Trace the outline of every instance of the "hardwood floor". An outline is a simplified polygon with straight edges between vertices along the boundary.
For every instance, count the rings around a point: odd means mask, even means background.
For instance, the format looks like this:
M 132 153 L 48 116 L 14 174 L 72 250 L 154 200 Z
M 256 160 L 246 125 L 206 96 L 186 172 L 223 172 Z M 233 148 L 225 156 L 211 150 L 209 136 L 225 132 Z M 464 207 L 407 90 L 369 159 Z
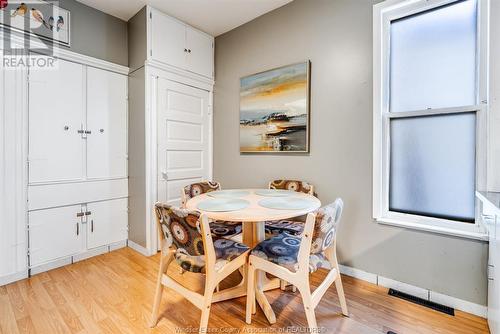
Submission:
M 160 320 L 156 328 L 148 329 L 158 268 L 159 255 L 147 259 L 129 248 L 125 248 L 45 273 L 0 288 L 0 334 L 29 333 L 47 334 L 66 333 L 171 333 L 196 332 L 200 317 L 200 311 L 174 292 L 166 290 L 160 309 Z M 390 331 L 397 333 L 489 333 L 486 320 L 457 310 L 455 318 L 388 296 L 387 289 L 349 277 L 342 276 L 350 314 L 349 318 L 341 316 L 337 295 L 333 286 L 328 290 L 316 311 L 318 326 L 325 328 L 323 333 L 347 333 L 351 334 L 386 333 Z M 221 328 L 222 333 L 252 332 L 257 333 L 272 332 L 258 329 L 270 327 L 259 308 L 251 326 L 245 324 L 245 297 L 236 300 L 213 304 L 208 327 L 215 329 Z M 306 326 L 305 314 L 298 293 L 275 291 L 266 293 L 276 313 L 277 322 L 273 327 L 275 333 L 290 326 Z M 201 275 L 189 273 L 180 275 L 177 268 L 171 268 L 169 272 L 181 282 L 202 288 Z M 312 284 L 316 287 L 325 274 L 319 271 L 312 276 Z M 237 283 L 237 273 L 220 288 Z

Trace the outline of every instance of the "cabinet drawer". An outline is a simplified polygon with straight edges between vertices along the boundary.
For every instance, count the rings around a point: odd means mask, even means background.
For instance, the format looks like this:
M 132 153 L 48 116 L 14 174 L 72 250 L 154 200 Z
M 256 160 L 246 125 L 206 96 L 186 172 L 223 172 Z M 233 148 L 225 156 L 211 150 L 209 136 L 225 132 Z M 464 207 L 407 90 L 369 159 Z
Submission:
M 29 236 L 30 266 L 36 266 L 52 260 L 69 256 L 81 252 L 84 248 L 84 242 L 81 218 L 77 217 L 77 213 L 81 212 L 81 205 L 77 205 L 60 208 L 42 210 L 29 213 Z
M 128 203 L 127 199 L 118 199 L 114 200 L 94 203 L 89 203 L 87 206 L 87 210 L 92 213 L 87 218 L 87 248 L 90 249 L 114 243 L 128 239 L 128 213 L 127 211 Z
M 118 179 L 116 180 L 92 181 L 77 183 L 58 184 L 34 186 L 30 186 L 28 189 L 29 210 L 37 210 L 47 208 L 92 202 L 123 197 L 128 197 L 128 179 Z

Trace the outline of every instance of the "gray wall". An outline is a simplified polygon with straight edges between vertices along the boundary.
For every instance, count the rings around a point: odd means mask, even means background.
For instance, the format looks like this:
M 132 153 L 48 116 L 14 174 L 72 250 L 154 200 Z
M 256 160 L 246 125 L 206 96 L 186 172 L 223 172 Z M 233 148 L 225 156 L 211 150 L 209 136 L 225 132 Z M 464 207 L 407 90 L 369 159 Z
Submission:
M 71 45 L 70 50 L 82 54 L 105 60 L 122 65 L 128 66 L 127 31 L 127 23 L 115 17 L 111 16 L 73 0 L 59 0 L 60 7 L 71 11 Z
M 224 187 L 266 187 L 268 180 L 279 178 L 295 178 L 307 180 L 317 186 L 317 191 L 324 204 L 330 202 L 339 196 L 345 200 L 345 213 L 339 233 L 339 256 L 343 264 L 476 303 L 486 305 L 486 275 L 487 247 L 485 243 L 380 225 L 371 219 L 372 205 L 372 6 L 377 0 L 296 0 L 291 3 L 221 36 L 216 38 L 216 62 L 214 164 L 214 178 L 222 183 Z M 307 155 L 239 155 L 239 77 L 299 61 L 311 59 L 311 153 Z

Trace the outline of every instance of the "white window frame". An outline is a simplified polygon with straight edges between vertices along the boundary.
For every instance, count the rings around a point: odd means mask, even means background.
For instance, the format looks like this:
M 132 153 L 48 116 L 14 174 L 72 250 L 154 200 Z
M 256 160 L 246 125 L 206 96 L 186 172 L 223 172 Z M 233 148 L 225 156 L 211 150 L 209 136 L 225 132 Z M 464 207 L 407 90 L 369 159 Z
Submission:
M 472 112 L 476 112 L 476 190 L 486 189 L 487 162 L 486 158 L 487 146 L 488 86 L 489 19 L 489 0 L 477 0 L 478 10 L 478 41 L 476 101 L 475 105 L 458 108 L 445 108 L 406 112 L 391 113 L 389 109 L 390 79 L 390 25 L 393 20 L 422 12 L 462 0 L 388 0 L 374 6 L 373 19 L 373 48 L 374 52 L 373 57 L 373 110 L 373 218 L 379 223 L 473 239 L 487 240 L 487 231 L 481 222 L 479 209 L 476 200 L 475 223 L 469 223 L 390 211 L 389 206 L 390 138 L 390 119 L 412 116 L 417 116 Z

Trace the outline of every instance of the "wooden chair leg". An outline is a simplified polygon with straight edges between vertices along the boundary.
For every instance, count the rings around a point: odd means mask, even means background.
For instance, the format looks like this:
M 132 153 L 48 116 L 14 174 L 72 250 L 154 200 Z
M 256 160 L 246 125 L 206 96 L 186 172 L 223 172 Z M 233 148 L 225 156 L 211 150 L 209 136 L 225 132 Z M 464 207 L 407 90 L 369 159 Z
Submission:
M 340 302 L 343 315 L 347 317 L 349 316 L 348 311 L 346 300 L 345 296 L 342 282 L 340 273 L 339 273 L 337 278 L 335 281 L 335 283 L 339 299 Z
M 310 291 L 310 287 L 307 285 L 303 285 L 305 286 L 299 287 L 299 291 L 302 297 L 303 302 L 307 320 L 309 329 L 313 333 L 317 331 L 317 324 L 316 320 L 314 307 L 312 305 L 312 296 Z
M 212 301 L 212 297 L 214 292 L 215 286 L 211 284 L 208 284 L 205 290 L 204 301 L 201 310 L 202 313 L 201 316 L 199 331 L 199 334 L 204 334 L 208 332 L 208 324 L 211 307 Z
M 247 324 L 251 324 L 251 318 L 256 308 L 255 301 L 255 268 L 250 262 L 247 267 L 248 267 L 247 288 L 247 292 L 246 315 L 246 322 Z
M 287 282 L 281 279 L 280 280 L 280 288 L 283 292 L 284 291 L 286 290 Z
M 151 320 L 150 327 L 155 327 L 158 321 L 159 309 L 161 301 L 163 290 L 163 285 L 161 281 L 163 275 L 166 271 L 168 266 L 171 261 L 172 255 L 168 253 L 167 257 L 162 255 L 160 262 L 160 266 L 158 274 L 156 291 L 154 299 L 152 315 Z

